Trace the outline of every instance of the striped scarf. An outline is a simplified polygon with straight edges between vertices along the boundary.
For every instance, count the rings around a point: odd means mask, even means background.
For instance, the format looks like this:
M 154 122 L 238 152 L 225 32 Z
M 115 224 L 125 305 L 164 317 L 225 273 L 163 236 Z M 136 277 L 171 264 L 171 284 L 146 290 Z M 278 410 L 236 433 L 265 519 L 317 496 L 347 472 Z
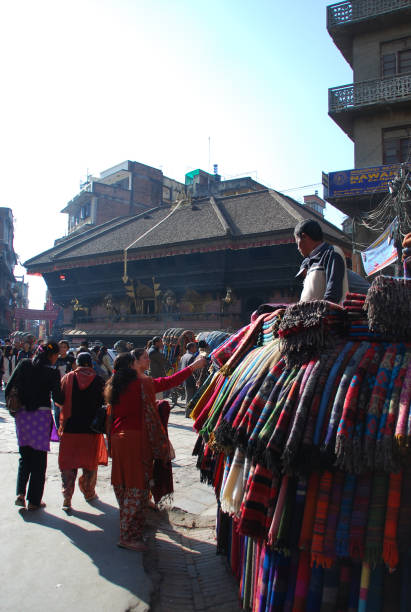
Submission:
M 266 519 L 270 503 L 270 499 L 276 499 L 278 491 L 279 477 L 269 470 L 258 464 L 247 487 L 247 492 L 245 496 L 238 528 L 241 534 L 253 537 L 266 538 L 267 532 Z
M 325 450 L 334 451 L 334 440 L 336 433 L 342 414 L 346 396 L 350 384 L 360 362 L 365 353 L 370 346 L 370 343 L 362 342 L 351 356 L 342 374 L 334 400 L 325 441 L 323 447 Z
M 370 469 L 374 468 L 375 445 L 379 422 L 387 391 L 396 354 L 396 344 L 390 344 L 386 350 L 380 364 L 375 383 L 372 392 L 367 412 L 365 426 L 364 449 L 364 459 L 366 463 L 366 467 Z
M 360 393 L 360 389 L 376 349 L 376 345 L 372 344 L 366 351 L 361 359 L 351 380 L 345 399 L 342 413 L 340 421 L 338 425 L 335 448 L 336 458 L 336 465 L 342 469 L 353 471 L 353 463 L 352 446 L 356 417 L 357 409 Z
M 391 572 L 397 567 L 399 560 L 399 556 L 397 542 L 398 521 L 401 498 L 402 476 L 402 472 L 389 474 L 389 487 L 385 520 L 383 547 L 383 560 Z
M 324 554 L 324 543 L 329 503 L 330 499 L 333 479 L 333 475 L 331 471 L 325 470 L 321 476 L 318 493 L 315 513 L 312 542 L 311 547 L 311 565 L 316 564 L 327 568 L 328 560 Z
M 405 350 L 404 345 L 396 345 L 396 352 L 390 378 L 382 410 L 376 439 L 375 454 L 375 463 L 376 469 L 384 469 L 385 458 L 388 464 L 392 464 L 392 454 L 384 458 L 383 441 L 384 434 L 388 434 L 391 429 L 391 443 L 393 433 L 395 418 L 396 420 L 396 410 L 398 407 L 398 402 L 395 406 L 392 402 L 395 385 L 398 381 Z M 387 438 L 385 441 L 385 447 L 387 451 L 387 456 L 392 447 L 389 447 Z M 390 416 L 390 407 L 393 412 Z
M 356 482 L 356 476 L 352 474 L 346 474 L 345 477 L 344 486 L 341 500 L 341 504 L 336 535 L 336 548 L 337 556 L 342 557 L 348 557 L 349 553 L 349 546 L 350 524 L 354 498 Z
M 265 458 L 268 465 L 275 465 L 278 455 L 282 454 L 283 449 L 287 434 L 289 429 L 289 425 L 298 397 L 300 386 L 307 364 L 301 367 L 293 381 L 279 416 L 273 432 L 268 442 L 265 454 Z
M 312 399 L 317 381 L 320 373 L 321 364 L 321 360 L 311 360 L 307 367 L 309 374 L 303 389 L 289 435 L 281 458 L 285 472 L 288 471 L 294 467 L 308 417 Z
M 328 510 L 323 552 L 325 557 L 327 558 L 326 567 L 330 567 L 334 561 L 336 556 L 335 540 L 339 514 L 344 482 L 344 474 L 340 471 L 336 471 L 334 475 L 332 488 Z
M 320 483 L 320 471 L 315 471 L 310 474 L 308 483 L 302 524 L 299 541 L 299 548 L 307 551 L 311 548 L 311 544 L 313 536 L 313 531 L 317 499 Z

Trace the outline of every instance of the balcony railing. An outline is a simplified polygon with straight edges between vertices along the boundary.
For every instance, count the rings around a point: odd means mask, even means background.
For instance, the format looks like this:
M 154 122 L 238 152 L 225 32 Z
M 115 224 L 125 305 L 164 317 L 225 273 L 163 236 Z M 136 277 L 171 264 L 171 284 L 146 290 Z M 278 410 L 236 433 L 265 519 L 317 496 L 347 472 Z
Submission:
M 148 324 L 154 321 L 174 320 L 191 321 L 197 321 L 210 320 L 217 321 L 224 318 L 241 316 L 237 313 L 209 313 L 205 312 L 201 313 L 175 313 L 162 313 L 154 314 L 122 315 L 119 319 L 112 321 L 118 324 L 121 322 L 126 323 L 144 323 Z M 72 324 L 89 323 L 107 323 L 107 317 L 90 315 L 88 316 L 77 316 L 72 322 Z
M 391 78 L 366 81 L 334 88 L 329 89 L 329 112 L 345 111 L 370 105 L 388 102 L 398 102 L 411 97 L 411 75 L 405 75 Z
M 390 12 L 405 7 L 411 7 L 411 0 L 360 0 L 356 1 L 348 0 L 331 5 L 327 7 L 327 26 L 330 27 L 341 25 L 351 21 L 360 20 Z

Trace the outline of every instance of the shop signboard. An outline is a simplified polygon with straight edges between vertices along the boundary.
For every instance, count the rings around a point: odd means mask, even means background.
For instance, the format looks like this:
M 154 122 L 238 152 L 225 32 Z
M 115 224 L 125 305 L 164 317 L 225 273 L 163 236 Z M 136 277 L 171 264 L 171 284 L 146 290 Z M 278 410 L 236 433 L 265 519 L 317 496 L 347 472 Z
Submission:
M 388 192 L 388 184 L 398 173 L 401 166 L 399 163 L 394 165 L 390 165 L 333 172 L 328 174 L 328 191 L 325 197 L 332 198 L 358 196 L 380 192 Z M 409 167 L 411 170 L 411 163 Z
M 365 272 L 369 276 L 385 268 L 395 262 L 398 257 L 397 250 L 394 244 L 394 236 L 397 224 L 396 218 L 379 237 L 367 250 L 361 253 L 362 260 Z

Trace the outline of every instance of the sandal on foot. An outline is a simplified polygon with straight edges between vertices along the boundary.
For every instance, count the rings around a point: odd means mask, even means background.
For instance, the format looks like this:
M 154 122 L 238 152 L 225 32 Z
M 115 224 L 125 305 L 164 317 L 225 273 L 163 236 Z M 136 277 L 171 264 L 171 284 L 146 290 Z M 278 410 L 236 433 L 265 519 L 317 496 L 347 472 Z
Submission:
M 22 495 L 18 495 L 15 501 L 15 505 L 21 507 L 25 507 L 26 503 L 25 502 L 25 497 Z
M 118 547 L 133 551 L 139 552 L 143 552 L 148 550 L 148 548 L 144 543 L 143 541 L 131 542 L 125 542 L 119 541 L 117 544 Z
M 28 503 L 27 508 L 27 510 L 31 511 L 35 511 L 43 508 L 46 507 L 46 503 L 45 502 L 41 502 L 39 505 L 31 504 L 33 503 Z
M 63 503 L 62 510 L 67 512 L 71 510 L 71 500 L 68 500 L 64 499 Z
M 99 499 L 97 494 L 93 494 L 93 495 L 89 497 L 85 497 L 85 501 L 88 503 L 93 502 L 91 501 L 95 501 Z

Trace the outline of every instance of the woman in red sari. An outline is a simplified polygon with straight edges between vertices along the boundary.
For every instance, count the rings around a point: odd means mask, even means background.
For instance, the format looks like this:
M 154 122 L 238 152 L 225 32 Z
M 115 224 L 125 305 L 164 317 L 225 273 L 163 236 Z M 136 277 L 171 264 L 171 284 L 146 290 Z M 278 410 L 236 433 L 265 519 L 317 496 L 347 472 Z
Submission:
M 165 464 L 170 460 L 170 447 L 167 435 L 161 423 L 155 399 L 155 394 L 179 385 L 196 370 L 205 366 L 205 359 L 199 358 L 188 367 L 171 376 L 153 379 L 144 373 L 149 369 L 149 358 L 146 349 L 137 349 L 130 353 L 119 354 L 114 363 L 113 375 L 106 385 L 105 393 L 106 401 L 109 406 L 109 428 L 108 432 L 112 462 L 112 474 L 111 479 L 120 509 L 120 538 L 118 546 L 140 552 L 146 549 L 143 540 L 143 531 L 152 480 L 154 460 L 158 460 Z

